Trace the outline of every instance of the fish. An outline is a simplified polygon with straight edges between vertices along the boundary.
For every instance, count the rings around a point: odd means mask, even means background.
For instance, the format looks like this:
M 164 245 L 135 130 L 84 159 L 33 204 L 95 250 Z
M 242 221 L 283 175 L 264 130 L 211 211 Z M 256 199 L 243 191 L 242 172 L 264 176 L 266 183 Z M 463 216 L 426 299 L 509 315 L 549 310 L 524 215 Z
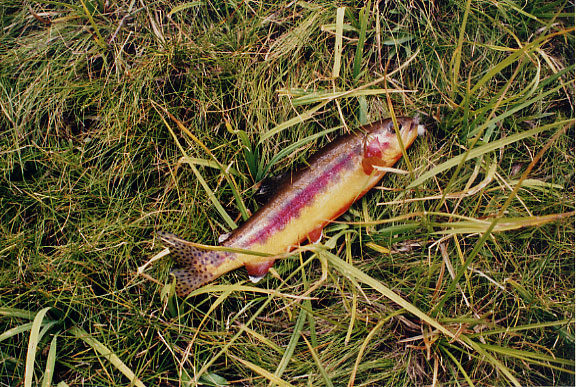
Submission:
M 352 204 L 362 197 L 382 179 L 386 167 L 391 167 L 403 156 L 402 145 L 408 150 L 418 135 L 425 132 L 424 126 L 419 124 L 419 117 L 398 117 L 396 130 L 392 119 L 386 119 L 366 125 L 351 133 L 338 138 L 316 153 L 303 167 L 284 177 L 273 197 L 243 224 L 228 235 L 220 244 L 225 250 L 199 248 L 198 244 L 189 242 L 172 233 L 160 232 L 159 236 L 169 247 L 170 253 L 175 259 L 177 267 L 170 272 L 176 277 L 176 294 L 184 298 L 193 291 L 226 273 L 244 266 L 252 282 L 258 282 L 274 264 L 276 256 L 288 253 L 306 241 L 316 243 L 321 240 L 324 227 L 347 211 Z

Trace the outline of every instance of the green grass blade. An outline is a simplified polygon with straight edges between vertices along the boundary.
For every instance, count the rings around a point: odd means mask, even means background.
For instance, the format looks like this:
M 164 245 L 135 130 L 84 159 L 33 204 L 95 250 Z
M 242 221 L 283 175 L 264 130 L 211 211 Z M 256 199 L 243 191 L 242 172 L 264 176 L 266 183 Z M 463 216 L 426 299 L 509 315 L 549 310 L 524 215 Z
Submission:
M 30 320 L 34 319 L 35 314 L 29 311 L 21 309 L 11 308 L 0 308 L 0 316 L 8 317 L 21 318 Z
M 453 97 L 456 93 L 458 81 L 460 70 L 462 51 L 463 44 L 467 23 L 468 18 L 470 10 L 471 0 L 467 0 L 466 4 L 462 23 L 460 26 L 460 31 L 457 45 L 453 55 L 452 62 L 453 66 L 452 75 L 452 79 L 451 96 Z
M 102 356 L 107 360 L 119 371 L 130 380 L 132 384 L 138 387 L 145 387 L 145 385 L 134 373 L 131 369 L 126 366 L 124 362 L 111 350 L 80 327 L 72 327 L 69 331 L 74 337 L 83 341 L 91 347 L 96 352 Z
M 337 256 L 327 251 L 319 253 L 325 255 L 329 263 L 337 270 L 347 277 L 363 283 L 369 286 L 383 295 L 399 306 L 449 337 L 453 339 L 457 339 L 451 331 L 446 328 L 436 320 L 420 310 L 415 306 L 404 299 L 380 282 L 352 265 L 344 261 Z
M 342 128 L 342 126 L 338 126 L 333 128 L 327 129 L 304 138 L 289 145 L 285 147 L 272 157 L 269 162 L 264 169 L 263 175 L 266 176 L 266 175 L 274 165 L 299 148 L 304 146 L 310 142 L 318 138 L 323 137 L 328 134 L 332 133 Z
M 29 323 L 22 324 L 18 326 L 7 330 L 0 334 L 0 342 L 1 342 L 9 338 L 32 329 L 33 323 L 31 322 Z
M 341 62 L 342 54 L 342 42 L 343 32 L 344 16 L 346 7 L 338 7 L 336 11 L 336 25 L 335 36 L 334 59 L 334 63 L 332 73 L 332 78 L 338 78 L 340 73 Z
M 492 232 L 501 232 L 513 230 L 521 228 L 538 226 L 568 217 L 573 217 L 575 213 L 573 212 L 567 212 L 569 213 L 555 214 L 540 216 L 516 217 L 502 218 L 492 230 Z M 440 223 L 434 224 L 434 226 L 445 228 L 447 229 L 436 231 L 437 234 L 452 234 L 482 233 L 487 231 L 492 221 L 489 221 L 476 219 L 472 221 L 464 221 Z
M 324 381 L 323 385 L 329 387 L 333 387 L 333 384 L 323 365 L 322 364 L 320 359 L 316 351 L 312 346 L 305 336 L 301 336 L 307 346 L 313 358 L 313 359 L 317 366 Z
M 286 369 L 288 365 L 291 360 L 297 344 L 301 335 L 302 329 L 306 320 L 306 312 L 304 309 L 300 309 L 300 311 L 290 340 L 287 346 L 274 374 L 276 377 L 280 378 Z
M 464 377 L 469 385 L 469 386 L 474 387 L 475 385 L 466 371 L 460 362 L 447 350 L 443 348 L 442 349 L 443 353 L 445 353 L 452 361 L 457 367 L 460 372 Z
M 543 93 L 532 99 L 507 110 L 503 113 L 484 123 L 481 127 L 488 127 L 499 122 L 500 122 L 506 118 L 511 116 L 515 113 L 526 108 L 543 99 L 549 95 L 555 93 L 563 87 L 569 83 L 565 83 L 558 86 L 544 93 Z
M 253 363 L 235 356 L 231 355 L 229 356 L 234 359 L 250 369 L 259 375 L 267 379 L 274 385 L 282 387 L 292 387 L 293 385 L 285 381 L 279 377 L 274 374 Z
M 258 145 L 264 142 L 268 139 L 285 130 L 291 127 L 300 123 L 303 123 L 313 117 L 315 113 L 328 104 L 331 101 L 325 101 L 321 103 L 306 111 L 301 114 L 278 125 L 272 129 L 261 135 Z
M 390 94 L 415 93 L 418 90 L 394 89 L 374 88 L 376 89 L 359 89 L 348 91 L 321 91 L 323 90 L 312 91 L 292 99 L 292 105 L 297 106 L 306 105 L 323 101 L 344 98 L 357 98 L 367 96 L 376 96 Z
M 216 169 L 220 169 L 220 167 L 217 163 L 212 160 L 208 160 L 204 159 L 185 156 L 183 156 L 180 160 L 180 162 L 184 162 L 190 165 L 197 165 L 211 168 Z M 241 174 L 234 168 L 229 168 L 227 169 L 230 174 L 231 174 L 239 176 Z
M 50 348 L 47 357 L 45 370 L 42 381 L 41 387 L 51 387 L 52 381 L 56 359 L 57 349 L 57 343 L 58 333 L 52 339 L 50 344 Z
M 566 130 L 572 123 L 569 123 L 557 131 L 546 143 L 533 159 L 522 175 L 517 184 L 500 209 L 497 215 L 492 219 L 491 223 L 484 233 L 480 237 L 474 246 L 474 247 L 453 278 L 444 295 L 437 303 L 431 312 L 436 315 L 455 289 L 459 281 L 473 260 L 478 254 L 492 231 L 496 226 L 498 221 L 500 220 L 510 204 L 515 197 L 520 187 L 522 182 L 528 175 L 543 155 L 552 145 Z
M 204 2 L 202 1 L 190 1 L 192 2 L 187 2 L 173 7 L 168 14 L 168 16 L 170 16 L 176 13 L 186 10 L 190 8 L 196 7 L 204 4 Z
M 549 327 L 573 325 L 575 321 L 574 319 L 569 319 L 565 320 L 555 321 L 539 323 L 522 325 L 518 326 L 508 327 L 486 331 L 481 332 L 469 335 L 472 338 L 479 336 L 484 336 L 495 335 L 510 332 L 516 332 L 526 330 L 540 329 L 542 328 Z
M 86 5 L 86 0 L 80 0 L 80 2 L 82 6 L 86 16 L 88 19 L 96 35 L 94 38 L 101 49 L 106 49 L 107 45 L 100 32 L 100 29 L 96 23 L 94 19 L 92 14 Z
M 480 88 L 504 69 L 514 63 L 521 57 L 529 54 L 535 50 L 544 42 L 555 36 L 571 33 L 575 28 L 570 28 L 568 29 L 562 30 L 539 38 L 532 42 L 527 44 L 494 66 L 482 77 L 470 91 L 471 94 L 475 94 Z
M 372 328 L 364 340 L 358 352 L 358 354 L 348 383 L 348 387 L 353 387 L 356 375 L 363 355 L 370 341 L 373 337 L 382 327 L 394 314 L 393 314 L 387 318 L 382 319 Z
M 202 142 L 178 119 L 165 108 L 161 106 L 156 106 L 159 104 L 154 104 L 154 108 L 158 111 L 158 108 L 162 109 L 178 127 L 183 132 L 193 141 L 203 149 L 218 166 L 223 176 L 228 183 L 244 220 L 248 219 L 248 212 L 240 194 L 237 185 L 227 169 L 223 166 L 206 145 Z M 174 133 L 164 119 L 162 118 L 165 123 L 168 127 L 176 141 L 178 141 Z M 185 158 L 187 155 L 184 151 L 181 145 L 177 142 L 178 145 Z
M 496 150 L 520 140 L 527 138 L 544 131 L 574 122 L 574 120 L 570 119 L 568 120 L 564 120 L 545 125 L 529 130 L 502 138 L 500 139 L 473 149 L 468 154 L 466 160 L 470 160 L 485 154 Z M 429 179 L 448 169 L 456 166 L 464 160 L 466 154 L 462 154 L 451 159 L 435 167 L 429 171 L 423 174 L 408 185 L 406 189 L 413 188 L 419 186 Z
M 236 229 L 236 224 L 232 218 L 228 214 L 212 190 L 208 185 L 203 177 L 198 170 L 193 164 L 189 164 L 194 174 L 205 191 L 211 201 L 220 215 L 226 223 L 231 229 Z M 161 114 L 160 116 L 163 122 L 170 132 L 175 142 L 179 148 L 183 156 L 187 159 L 189 159 L 189 157 L 184 149 L 180 144 L 179 140 L 174 132 L 171 127 Z
M 487 362 L 491 364 L 506 376 L 511 383 L 518 387 L 521 387 L 522 385 L 518 380 L 512 373 L 504 364 L 489 353 L 482 347 L 480 343 L 475 342 L 466 336 L 462 336 L 463 342 L 471 347 L 482 356 L 486 359 Z
M 368 4 L 361 8 L 359 17 L 360 29 L 356 50 L 353 66 L 353 71 L 352 75 L 355 80 L 358 77 L 360 73 L 362 63 L 362 59 L 366 37 L 367 26 L 370 12 L 370 0 Z
M 576 364 L 573 360 L 565 359 L 552 356 L 541 353 L 537 353 L 524 350 L 520 350 L 508 347 L 503 347 L 496 345 L 480 343 L 478 345 L 487 350 L 504 355 L 507 357 L 514 357 L 530 362 L 536 360 L 543 362 L 557 363 L 563 365 L 573 368 Z
M 38 312 L 33 321 L 29 338 L 26 360 L 24 383 L 24 387 L 30 387 L 33 385 L 35 357 L 36 355 L 38 344 L 41 338 L 40 331 L 42 324 L 44 318 L 47 312 L 52 308 L 46 307 Z
M 244 325 L 243 328 L 247 334 L 248 334 L 253 337 L 258 341 L 262 343 L 275 352 L 279 354 L 284 354 L 284 349 L 272 341 L 256 331 Z

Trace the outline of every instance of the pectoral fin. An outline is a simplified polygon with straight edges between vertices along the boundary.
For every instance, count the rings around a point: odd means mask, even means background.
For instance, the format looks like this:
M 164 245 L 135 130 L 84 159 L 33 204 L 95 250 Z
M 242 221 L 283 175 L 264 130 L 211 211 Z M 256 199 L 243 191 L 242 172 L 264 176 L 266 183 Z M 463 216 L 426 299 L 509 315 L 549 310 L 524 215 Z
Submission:
M 362 164 L 364 172 L 368 175 L 372 174 L 374 170 L 374 166 L 382 166 L 382 167 L 386 166 L 386 164 L 381 158 L 377 157 L 367 157 L 362 160 Z

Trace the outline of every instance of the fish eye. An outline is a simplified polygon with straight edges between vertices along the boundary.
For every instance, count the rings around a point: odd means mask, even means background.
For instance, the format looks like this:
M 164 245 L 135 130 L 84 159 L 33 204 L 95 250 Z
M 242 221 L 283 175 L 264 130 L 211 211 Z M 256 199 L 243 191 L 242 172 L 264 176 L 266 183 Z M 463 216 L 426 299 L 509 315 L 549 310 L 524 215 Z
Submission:
M 392 134 L 395 134 L 395 131 L 393 122 L 391 121 L 388 127 L 388 132 Z M 403 129 L 403 124 L 400 122 L 398 122 L 398 127 L 399 131 L 402 131 Z

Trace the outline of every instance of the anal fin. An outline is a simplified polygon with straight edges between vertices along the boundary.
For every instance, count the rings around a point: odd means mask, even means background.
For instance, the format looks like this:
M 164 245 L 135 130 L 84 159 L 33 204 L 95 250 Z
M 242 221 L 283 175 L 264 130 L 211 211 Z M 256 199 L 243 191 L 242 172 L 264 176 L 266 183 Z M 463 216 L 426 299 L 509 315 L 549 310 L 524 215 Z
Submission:
M 307 238 L 309 242 L 315 244 L 319 243 L 322 239 L 323 235 L 323 226 L 321 226 L 311 231 L 307 236 Z
M 268 271 L 273 265 L 276 260 L 272 259 L 270 260 L 264 261 L 257 263 L 244 263 L 250 279 L 253 283 L 259 282 L 268 272 Z

